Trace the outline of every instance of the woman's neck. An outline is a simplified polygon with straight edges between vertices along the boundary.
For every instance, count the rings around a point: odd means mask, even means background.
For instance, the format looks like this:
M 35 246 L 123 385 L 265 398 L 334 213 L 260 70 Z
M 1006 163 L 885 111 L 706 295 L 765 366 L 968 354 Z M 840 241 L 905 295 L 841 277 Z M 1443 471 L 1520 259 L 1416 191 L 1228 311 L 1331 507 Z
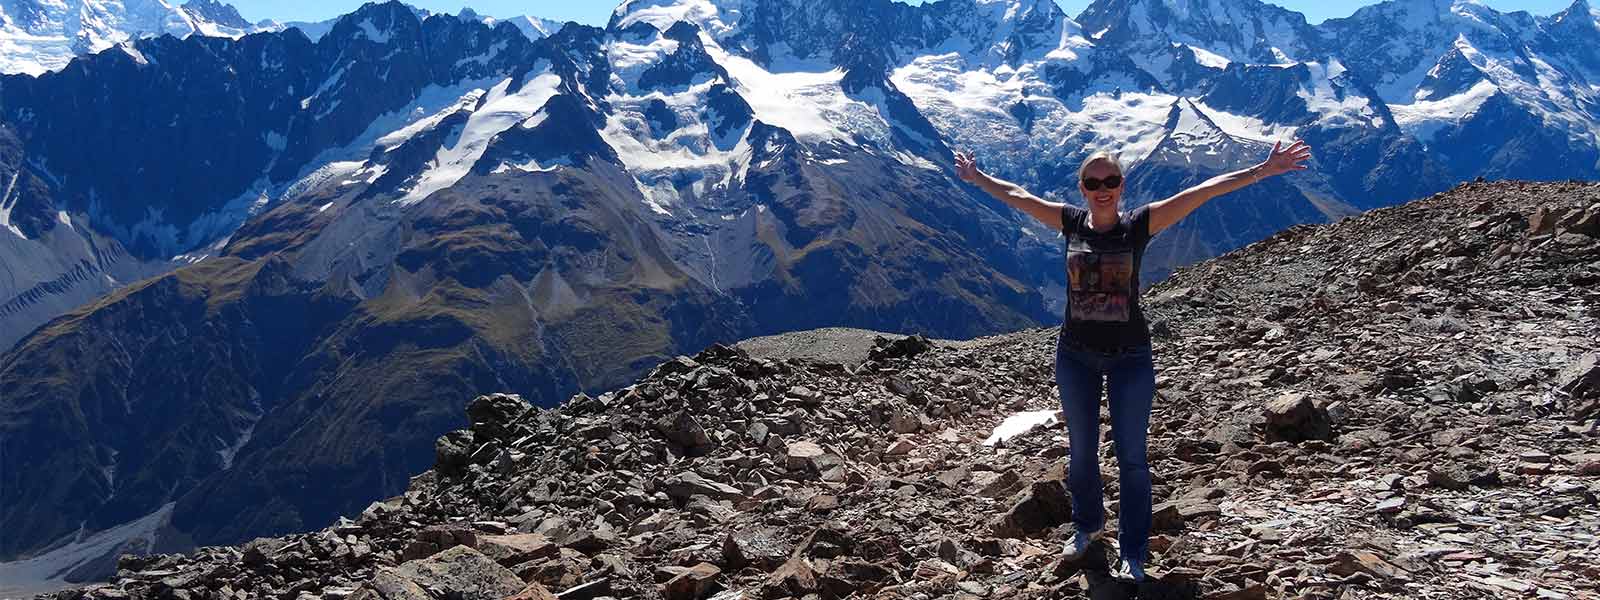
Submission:
M 1109 231 L 1115 227 L 1121 219 L 1119 215 L 1114 209 L 1106 211 L 1090 211 L 1090 217 L 1089 222 L 1091 229 L 1101 232 Z

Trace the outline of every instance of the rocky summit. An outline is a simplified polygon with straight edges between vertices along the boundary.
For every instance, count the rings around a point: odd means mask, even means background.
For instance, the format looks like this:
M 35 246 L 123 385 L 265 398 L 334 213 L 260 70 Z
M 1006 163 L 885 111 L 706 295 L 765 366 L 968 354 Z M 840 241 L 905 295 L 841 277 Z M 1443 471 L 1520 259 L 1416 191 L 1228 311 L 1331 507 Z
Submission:
M 1058 558 L 1072 527 L 1064 490 L 1066 445 L 1051 368 L 1056 330 L 1040 329 L 963 341 L 879 337 L 848 331 L 804 332 L 708 349 L 662 363 L 632 385 L 544 410 L 508 394 L 479 397 L 466 408 L 472 425 L 437 439 L 435 468 L 413 478 L 407 491 L 323 530 L 176 555 L 123 557 L 114 580 L 55 598 L 493 599 L 1053 598 L 1600 598 L 1600 534 L 1600 196 L 1597 183 L 1470 183 L 1431 197 L 1322 226 L 1301 226 L 1177 273 L 1145 294 L 1155 333 L 1159 388 L 1149 442 L 1157 503 L 1150 580 L 1138 586 L 1113 574 L 1114 547 L 1101 546 L 1081 563 Z M 1108 444 L 1102 456 L 1109 506 L 1116 507 L 1115 464 Z

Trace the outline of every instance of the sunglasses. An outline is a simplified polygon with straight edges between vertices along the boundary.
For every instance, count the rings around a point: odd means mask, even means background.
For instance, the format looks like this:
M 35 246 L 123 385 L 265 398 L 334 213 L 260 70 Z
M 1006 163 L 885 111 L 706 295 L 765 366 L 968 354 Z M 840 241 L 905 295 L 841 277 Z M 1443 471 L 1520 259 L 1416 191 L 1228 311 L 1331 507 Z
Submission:
M 1112 175 L 1101 179 L 1086 177 L 1082 178 L 1082 183 L 1085 189 L 1091 191 L 1099 190 L 1103 186 L 1107 189 L 1117 189 L 1122 183 L 1122 177 L 1119 175 Z

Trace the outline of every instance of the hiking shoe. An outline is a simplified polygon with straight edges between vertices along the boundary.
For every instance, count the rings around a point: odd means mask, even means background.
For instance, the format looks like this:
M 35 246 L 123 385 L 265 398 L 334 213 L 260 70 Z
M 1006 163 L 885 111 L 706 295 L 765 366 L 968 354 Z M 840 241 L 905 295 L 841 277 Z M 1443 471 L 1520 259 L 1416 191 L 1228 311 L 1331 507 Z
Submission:
M 1090 532 L 1078 531 L 1072 539 L 1066 543 L 1063 552 L 1064 559 L 1071 561 L 1080 559 L 1087 555 L 1089 549 L 1093 543 L 1100 539 L 1104 532 L 1103 529 Z
M 1130 577 L 1136 582 L 1142 582 L 1146 580 L 1147 576 L 1144 567 L 1144 561 L 1136 559 L 1124 559 L 1124 565 Z

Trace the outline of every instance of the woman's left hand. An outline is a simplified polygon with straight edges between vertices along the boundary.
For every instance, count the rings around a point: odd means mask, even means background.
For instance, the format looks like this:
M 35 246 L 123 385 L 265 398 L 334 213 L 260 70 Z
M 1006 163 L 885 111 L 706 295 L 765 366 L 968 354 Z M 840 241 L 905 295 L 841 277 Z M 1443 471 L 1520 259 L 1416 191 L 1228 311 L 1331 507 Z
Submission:
M 1297 140 L 1287 148 L 1282 147 L 1280 142 L 1275 142 L 1274 146 L 1268 159 L 1258 167 L 1262 177 L 1279 175 L 1288 172 L 1308 169 L 1308 165 L 1300 164 L 1311 158 L 1311 147 L 1304 140 Z

